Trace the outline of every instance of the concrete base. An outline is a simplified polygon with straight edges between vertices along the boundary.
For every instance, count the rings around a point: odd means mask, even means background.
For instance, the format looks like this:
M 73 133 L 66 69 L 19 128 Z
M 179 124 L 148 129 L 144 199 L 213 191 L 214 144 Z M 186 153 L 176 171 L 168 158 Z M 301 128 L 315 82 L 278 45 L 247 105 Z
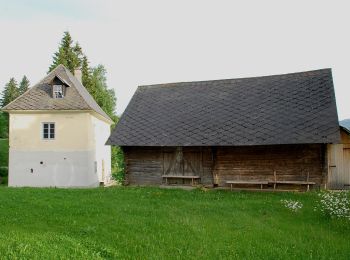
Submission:
M 9 160 L 9 186 L 16 187 L 99 187 L 99 179 L 95 169 L 94 152 L 92 151 L 63 152 L 35 151 L 37 152 L 14 151 L 10 149 Z

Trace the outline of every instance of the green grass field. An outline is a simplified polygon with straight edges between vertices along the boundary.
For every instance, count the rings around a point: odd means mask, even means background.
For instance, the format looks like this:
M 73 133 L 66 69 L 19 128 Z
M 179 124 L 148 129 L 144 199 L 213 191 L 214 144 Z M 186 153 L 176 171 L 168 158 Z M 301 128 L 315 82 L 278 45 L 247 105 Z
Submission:
M 350 227 L 349 222 L 324 218 L 313 210 L 316 197 L 316 193 L 244 193 L 224 191 L 204 191 L 198 190 L 188 191 L 172 189 L 118 187 L 91 189 L 36 189 L 26 188 L 18 189 L 4 187 L 0 189 L 0 258 L 19 259 L 29 258 L 44 259 L 97 259 L 104 258 L 143 259 L 193 259 L 197 258 L 214 259 L 350 259 Z M 283 207 L 280 200 L 288 198 L 300 200 L 304 205 L 300 212 L 294 213 Z

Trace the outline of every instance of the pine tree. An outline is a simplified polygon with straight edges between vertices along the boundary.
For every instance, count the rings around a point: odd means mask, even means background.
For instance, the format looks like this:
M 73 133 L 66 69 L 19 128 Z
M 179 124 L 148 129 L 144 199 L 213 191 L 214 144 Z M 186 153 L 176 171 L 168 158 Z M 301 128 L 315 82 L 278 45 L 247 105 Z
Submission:
M 82 59 L 81 67 L 82 75 L 82 83 L 86 89 L 87 89 L 92 96 L 96 95 L 95 94 L 95 92 L 93 88 L 92 81 L 91 68 L 90 70 L 89 65 L 88 58 L 84 55 Z
M 18 91 L 19 89 L 19 95 L 20 95 L 27 91 L 29 88 L 30 83 L 27 77 L 24 75 L 19 85 Z
M 19 89 L 18 89 L 16 80 L 13 78 L 11 78 L 9 82 L 5 85 L 5 88 L 2 93 L 1 106 L 3 107 L 10 103 L 11 102 L 19 96 Z
M 80 67 L 81 63 L 82 50 L 79 44 L 77 42 L 73 47 L 73 41 L 71 36 L 69 32 L 65 31 L 58 50 L 54 55 L 53 58 L 53 62 L 51 66 L 49 68 L 49 72 L 53 70 L 55 68 L 60 64 L 62 64 L 66 67 L 74 74 L 74 70 Z

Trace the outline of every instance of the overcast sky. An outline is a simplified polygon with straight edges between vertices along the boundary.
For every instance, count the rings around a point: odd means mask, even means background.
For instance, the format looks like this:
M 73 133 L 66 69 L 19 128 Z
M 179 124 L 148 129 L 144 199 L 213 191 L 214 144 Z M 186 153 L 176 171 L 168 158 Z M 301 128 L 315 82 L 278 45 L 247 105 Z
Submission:
M 68 29 L 74 40 L 78 41 L 93 65 L 102 64 L 108 69 L 108 85 L 115 89 L 118 101 L 117 114 L 122 113 L 138 85 L 172 82 L 220 79 L 256 76 L 294 72 L 324 68 L 332 68 L 337 100 L 339 119 L 350 118 L 350 79 L 349 75 L 350 61 L 350 7 L 347 1 L 246 1 L 204 1 L 178 0 L 174 1 L 92 0 L 62 0 L 58 1 L 38 0 L 0 0 L 0 92 L 8 80 L 13 76 L 19 81 L 25 73 L 33 84 L 45 76 L 64 31 Z

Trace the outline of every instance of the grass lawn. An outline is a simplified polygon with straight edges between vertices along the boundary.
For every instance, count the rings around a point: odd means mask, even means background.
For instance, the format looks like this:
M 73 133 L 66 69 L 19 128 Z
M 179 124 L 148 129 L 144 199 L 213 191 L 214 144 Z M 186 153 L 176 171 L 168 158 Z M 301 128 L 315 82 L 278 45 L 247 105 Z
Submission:
M 116 258 L 139 259 L 190 258 L 221 259 L 257 259 L 350 259 L 350 222 L 323 218 L 313 210 L 316 193 L 243 193 L 224 191 L 204 191 L 198 190 L 188 191 L 173 189 L 117 187 L 92 189 L 51 189 L 13 188 L 1 187 L 0 192 L 0 258 L 81 259 Z M 294 213 L 283 207 L 280 200 L 287 198 L 300 200 L 304 205 L 300 212 Z

